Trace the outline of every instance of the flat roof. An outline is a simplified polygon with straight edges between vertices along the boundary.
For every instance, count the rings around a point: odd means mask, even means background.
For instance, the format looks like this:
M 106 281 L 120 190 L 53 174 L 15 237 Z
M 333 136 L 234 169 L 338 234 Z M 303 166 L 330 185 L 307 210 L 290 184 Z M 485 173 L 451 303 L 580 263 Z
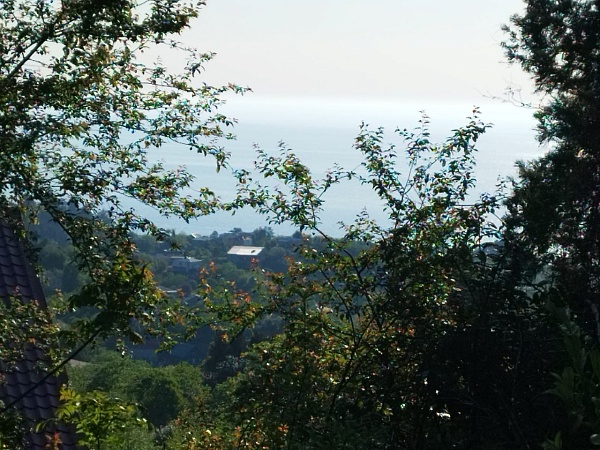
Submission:
M 245 246 L 233 246 L 227 253 L 228 255 L 247 256 L 255 256 L 259 254 L 263 249 L 263 247 Z

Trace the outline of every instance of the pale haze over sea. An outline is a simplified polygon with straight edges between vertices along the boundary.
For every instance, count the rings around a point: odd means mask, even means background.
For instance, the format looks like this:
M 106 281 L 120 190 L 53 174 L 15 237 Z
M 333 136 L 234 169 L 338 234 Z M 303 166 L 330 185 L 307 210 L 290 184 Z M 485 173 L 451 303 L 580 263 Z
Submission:
M 466 124 L 474 105 L 455 103 L 412 102 L 326 99 L 274 98 L 254 99 L 250 96 L 231 98 L 222 112 L 239 119 L 233 130 L 238 140 L 224 142 L 226 150 L 231 153 L 231 167 L 250 169 L 255 158 L 254 144 L 273 154 L 278 153 L 278 143 L 283 140 L 310 168 L 315 177 L 322 176 L 335 162 L 348 169 L 355 169 L 361 162 L 360 153 L 352 146 L 362 121 L 366 122 L 374 129 L 383 125 L 386 131 L 386 142 L 396 142 L 398 153 L 402 151 L 401 141 L 393 131 L 397 128 L 413 129 L 418 126 L 422 110 L 429 116 L 432 141 L 441 142 L 452 134 L 452 130 Z M 506 103 L 494 102 L 487 99 L 479 104 L 482 122 L 494 124 L 478 142 L 477 168 L 475 173 L 478 183 L 474 193 L 494 192 L 499 179 L 516 174 L 515 160 L 531 160 L 544 152 L 535 139 L 533 111 Z M 381 205 L 367 186 L 361 186 L 354 180 L 330 191 L 325 200 L 325 207 L 321 217 L 323 230 L 334 235 L 341 235 L 339 221 L 350 223 L 361 210 L 366 209 L 373 219 L 386 220 Z M 237 227 L 249 232 L 259 227 L 271 226 L 276 234 L 291 234 L 296 230 L 290 226 L 274 226 L 269 224 L 266 217 L 247 211 L 240 211 L 233 216 L 223 213 L 204 217 L 189 223 L 172 218 L 164 218 L 144 208 L 142 212 L 162 227 L 180 232 L 208 235 L 214 231 L 225 232 Z M 234 180 L 227 171 L 216 173 L 212 159 L 191 153 L 186 147 L 165 146 L 152 154 L 163 161 L 168 169 L 184 166 L 197 177 L 196 186 L 208 186 L 225 200 L 231 199 L 235 192 Z
M 418 126 L 421 109 L 429 115 L 434 141 L 440 141 L 452 134 L 452 129 L 465 125 L 474 105 L 481 107 L 483 121 L 495 124 L 481 139 L 478 170 L 479 191 L 493 191 L 498 178 L 514 174 L 514 160 L 532 158 L 542 153 L 535 140 L 533 111 L 493 101 L 481 94 L 500 95 L 509 88 L 525 95 L 525 101 L 537 101 L 528 97 L 533 90 L 532 80 L 515 65 L 508 65 L 501 44 L 507 37 L 501 26 L 510 22 L 510 15 L 524 11 L 525 4 L 520 0 L 485 2 L 478 0 L 433 1 L 425 2 L 389 0 L 370 2 L 350 0 L 307 0 L 300 2 L 284 2 L 280 0 L 221 0 L 208 2 L 192 25 L 181 37 L 186 44 L 217 55 L 202 74 L 202 81 L 217 86 L 231 82 L 252 88 L 252 94 L 231 98 L 223 112 L 240 120 L 233 131 L 238 137 L 237 141 L 225 143 L 234 167 L 250 168 L 255 157 L 253 143 L 268 151 L 277 153 L 278 142 L 282 140 L 308 164 L 316 176 L 321 175 L 336 162 L 351 170 L 360 164 L 360 155 L 352 146 L 362 120 L 374 127 L 386 126 L 388 141 L 394 141 L 393 131 L 396 127 L 411 129 Z M 381 206 L 367 187 L 352 184 L 330 191 L 322 218 L 324 231 L 340 235 L 338 221 L 350 222 L 365 207 L 374 218 L 384 218 Z M 192 155 L 184 148 L 164 148 L 157 154 L 172 168 L 184 163 L 198 178 L 198 186 L 209 186 L 225 199 L 233 197 L 234 183 L 227 173 L 215 174 L 213 162 L 206 158 Z M 164 228 L 203 234 L 227 231 L 235 227 L 251 230 L 268 224 L 265 218 L 249 212 L 239 213 L 232 217 L 222 214 L 206 217 L 189 224 L 171 219 L 165 220 L 144 210 Z M 168 47 L 143 54 L 151 60 L 159 56 L 167 66 L 179 71 L 183 60 L 179 52 Z M 296 230 L 290 227 L 273 227 L 277 234 L 288 234 Z

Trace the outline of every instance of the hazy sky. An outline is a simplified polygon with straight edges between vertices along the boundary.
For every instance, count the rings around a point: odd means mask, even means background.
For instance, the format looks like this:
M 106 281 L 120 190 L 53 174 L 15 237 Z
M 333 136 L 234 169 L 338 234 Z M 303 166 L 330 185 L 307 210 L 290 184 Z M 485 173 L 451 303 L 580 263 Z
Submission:
M 528 94 L 531 90 L 528 79 L 517 66 L 508 67 L 499 44 L 505 38 L 500 28 L 503 23 L 507 23 L 511 14 L 522 11 L 522 0 L 482 1 L 478 0 L 208 0 L 208 3 L 183 39 L 201 49 L 218 53 L 216 59 L 208 64 L 205 79 L 210 82 L 233 82 L 251 87 L 257 96 L 299 97 L 362 97 L 377 99 L 481 103 L 484 94 L 501 95 L 509 83 L 523 86 Z
M 534 140 L 532 111 L 487 99 L 485 95 L 501 96 L 509 85 L 522 86 L 526 100 L 531 100 L 531 84 L 520 68 L 506 63 L 500 44 L 505 37 L 500 27 L 525 7 L 520 0 L 207 0 L 207 4 L 189 30 L 180 38 L 203 51 L 217 52 L 216 58 L 207 64 L 202 79 L 211 85 L 232 82 L 253 88 L 253 93 L 243 97 L 232 97 L 222 111 L 240 120 L 234 130 L 239 140 L 226 144 L 234 164 L 246 167 L 255 159 L 253 142 L 274 153 L 281 139 L 315 170 L 322 171 L 336 162 L 355 167 L 361 157 L 352 147 L 361 120 L 376 126 L 384 125 L 390 134 L 397 126 L 411 129 L 417 125 L 423 109 L 431 118 L 432 136 L 444 138 L 456 127 L 464 125 L 473 105 L 482 107 L 484 121 L 495 123 L 479 143 L 480 161 L 477 176 L 482 180 L 479 189 L 493 191 L 498 177 L 514 174 L 514 160 L 534 158 L 540 151 Z M 352 194 L 352 200 L 334 201 L 329 224 L 337 230 L 336 220 L 349 220 L 371 200 Z M 189 227 L 207 232 L 233 224 L 221 216 L 213 216 Z M 210 164 L 203 159 L 192 170 L 201 175 L 201 182 L 210 185 Z M 237 223 L 245 228 L 264 225 L 264 218 L 237 215 Z M 178 53 L 162 53 L 163 59 L 176 58 Z M 345 207 L 350 217 L 343 217 L 339 207 Z M 221 183 L 221 188 L 232 189 L 230 183 Z M 192 163 L 187 155 L 186 164 Z

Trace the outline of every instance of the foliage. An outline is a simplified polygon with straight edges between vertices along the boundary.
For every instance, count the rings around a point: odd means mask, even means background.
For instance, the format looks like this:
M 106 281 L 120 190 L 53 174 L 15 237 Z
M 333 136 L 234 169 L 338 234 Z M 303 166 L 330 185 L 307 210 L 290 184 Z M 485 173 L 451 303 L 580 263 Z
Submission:
M 66 327 L 62 324 L 60 346 L 52 342 L 52 356 L 65 357 L 71 350 L 99 338 L 119 336 L 137 344 L 144 334 L 167 334 L 171 326 L 180 322 L 180 303 L 163 295 L 155 284 L 151 273 L 137 255 L 131 233 L 137 231 L 165 239 L 169 235 L 126 204 L 146 204 L 164 215 L 174 215 L 187 220 L 217 210 L 219 201 L 208 188 L 193 186 L 194 177 L 183 168 L 171 170 L 150 161 L 150 152 L 167 145 L 182 145 L 201 156 L 213 157 L 217 171 L 228 163 L 219 140 L 231 137 L 225 130 L 233 121 L 217 112 L 223 93 L 245 91 L 236 85 L 211 87 L 198 79 L 204 64 L 213 57 L 181 44 L 173 39 L 191 23 L 205 2 L 192 0 L 153 0 L 146 2 L 123 0 L 93 1 L 3 0 L 0 10 L 0 205 L 4 218 L 33 246 L 39 220 L 56 223 L 63 230 L 56 235 L 74 248 L 62 280 L 54 279 L 54 286 L 63 289 L 65 296 L 53 305 L 70 312 L 85 311 Z M 15 340 L 8 348 L 22 348 L 23 331 L 36 320 L 27 310 L 1 322 L 15 331 L 3 329 L 3 338 Z M 148 61 L 148 52 L 179 54 L 180 67 L 169 69 L 160 60 Z M 41 327 L 33 326 L 27 331 L 38 342 L 49 338 Z M 52 258 L 57 270 L 65 261 Z M 41 254 L 46 263 L 53 254 Z
M 19 412 L 12 409 L 8 410 L 3 410 L 0 414 L 0 448 L 18 448 L 23 445 L 24 438 L 23 420 Z M 4 408 L 4 403 L 0 401 L 0 408 Z
M 150 6 L 121 0 L 95 4 L 14 0 L 0 12 L 0 130 L 3 209 L 19 207 L 24 224 L 33 232 L 38 209 L 60 225 L 73 249 L 67 258 L 63 247 L 45 245 L 39 260 L 53 266 L 51 276 L 76 270 L 67 263 L 72 257 L 83 276 L 67 275 L 62 289 L 74 292 L 56 302 L 80 312 L 64 342 L 117 335 L 139 343 L 143 333 L 166 334 L 181 328 L 184 318 L 199 326 L 209 322 L 218 333 L 202 369 L 213 390 L 204 387 L 199 369 L 188 366 L 158 368 L 113 355 L 102 355 L 88 366 L 71 370 L 73 383 L 82 393 L 66 390 L 58 418 L 73 420 L 89 446 L 117 448 L 133 437 L 150 448 L 150 436 L 162 448 L 353 448 L 435 449 L 450 448 L 585 448 L 600 444 L 599 369 L 600 217 L 599 6 L 595 0 L 528 0 L 525 14 L 513 18 L 505 48 L 509 59 L 522 65 L 548 100 L 538 113 L 540 140 L 551 144 L 549 154 L 532 163 L 519 163 L 519 176 L 506 203 L 508 214 L 499 227 L 489 220 L 499 204 L 493 196 L 472 197 L 475 144 L 487 128 L 476 109 L 468 123 L 439 145 L 431 141 L 426 115 L 416 131 L 396 130 L 405 158 L 393 144 L 386 147 L 384 130 L 363 125 L 355 145 L 365 161 L 353 172 L 336 166 L 320 181 L 283 143 L 277 156 L 258 149 L 257 176 L 248 171 L 237 171 L 239 196 L 224 208 L 254 207 L 273 223 L 289 222 L 299 229 L 293 254 L 265 228 L 251 234 L 255 244 L 266 247 L 263 262 L 248 273 L 221 257 L 241 229 L 202 243 L 160 229 L 122 204 L 123 195 L 187 219 L 221 207 L 208 188 L 194 198 L 184 193 L 192 182 L 191 174 L 148 164 L 148 150 L 175 141 L 216 159 L 217 169 L 226 165 L 226 155 L 217 144 L 230 120 L 214 112 L 224 92 L 241 88 L 196 86 L 194 77 L 211 55 L 200 55 L 169 40 L 169 35 L 181 31 L 196 14 L 196 6 L 173 0 L 154 0 Z M 325 194 L 332 186 L 356 180 L 376 192 L 390 222 L 378 225 L 362 212 L 351 224 L 341 224 L 342 238 L 329 237 L 319 229 Z M 54 349 L 45 318 L 36 319 L 26 304 L 9 314 L 10 303 L 0 315 L 0 325 L 20 343 L 32 338 Z M 169 240 L 187 254 L 206 260 L 198 280 L 173 276 L 164 257 L 146 266 L 135 249 L 152 256 L 163 250 L 154 239 Z M 170 74 L 160 62 L 150 67 L 139 62 L 139 53 L 158 44 L 193 56 L 179 74 Z M 198 282 L 200 297 L 186 303 L 165 298 L 155 286 L 157 278 L 166 287 L 191 289 Z M 152 433 L 143 429 L 143 414 L 155 427 Z
M 597 281 L 600 277 L 600 193 L 597 188 L 600 174 L 600 112 L 599 108 L 600 89 L 597 82 L 600 77 L 597 48 L 600 41 L 599 12 L 596 2 L 564 0 L 559 1 L 529 0 L 525 15 L 513 17 L 513 28 L 509 30 L 509 40 L 505 45 L 509 59 L 520 64 L 534 79 L 537 89 L 547 95 L 548 101 L 537 113 L 540 140 L 549 142 L 552 146 L 547 155 L 529 164 L 521 163 L 519 177 L 514 187 L 515 191 L 508 203 L 510 214 L 507 222 L 513 244 L 534 259 L 534 265 L 550 264 L 565 300 L 584 321 L 587 332 L 600 339 L 600 324 L 595 300 L 600 292 Z
M 228 136 L 224 130 L 232 121 L 216 112 L 222 94 L 228 91 L 244 92 L 237 86 L 212 87 L 198 81 L 197 76 L 212 55 L 199 53 L 171 39 L 189 25 L 203 3 L 174 0 L 156 0 L 146 3 L 117 0 L 98 2 L 62 2 L 38 0 L 3 1 L 0 17 L 0 132 L 2 184 L 0 203 L 2 209 L 18 208 L 22 219 L 15 219 L 17 229 L 36 221 L 38 209 L 43 211 L 63 229 L 75 250 L 75 263 L 87 276 L 85 284 L 66 302 L 69 309 L 93 306 L 97 313 L 75 326 L 68 337 L 77 342 L 93 335 L 106 336 L 120 334 L 139 342 L 140 336 L 130 328 L 133 320 L 155 332 L 164 331 L 165 326 L 157 321 L 158 310 L 169 324 L 176 315 L 175 305 L 159 293 L 143 263 L 134 258 L 135 248 L 129 233 L 137 230 L 165 238 L 166 234 L 122 202 L 125 197 L 153 207 L 164 215 L 174 215 L 187 219 L 209 213 L 219 206 L 210 189 L 202 188 L 192 195 L 188 189 L 194 177 L 183 169 L 167 170 L 162 163 L 149 163 L 149 151 L 169 144 L 185 145 L 195 152 L 214 157 L 218 170 L 226 164 L 226 156 L 217 139 Z M 180 53 L 183 64 L 179 73 L 170 71 L 159 61 L 147 65 L 140 57 L 142 53 L 162 48 Z
M 144 416 L 156 427 L 160 427 L 165 425 L 170 421 L 176 418 L 179 412 L 183 407 L 184 401 L 178 381 L 174 377 L 163 372 L 155 371 L 144 371 L 146 373 L 138 374 L 135 380 L 135 384 L 131 386 L 128 393 L 139 400 L 139 404 L 144 412 Z
M 504 44 L 509 60 L 519 64 L 533 77 L 537 91 L 545 94 L 546 103 L 537 111 L 539 139 L 549 144 L 551 150 L 543 157 L 530 163 L 519 163 L 519 179 L 514 182 L 514 194 L 508 199 L 507 242 L 522 262 L 518 270 L 546 274 L 546 287 L 540 291 L 540 297 L 562 313 L 560 322 L 565 340 L 563 350 L 567 355 L 555 370 L 554 386 L 550 391 L 561 399 L 565 418 L 554 423 L 545 448 L 582 448 L 596 445 L 598 428 L 595 400 L 599 373 L 595 367 L 600 339 L 600 316 L 598 310 L 600 267 L 600 192 L 598 188 L 600 173 L 600 104 L 599 71 L 600 13 L 597 1 L 551 0 L 529 0 L 524 14 L 512 17 L 512 27 L 505 27 L 510 39 Z
M 178 418 L 169 425 L 164 441 L 164 448 L 176 450 L 225 449 L 231 448 L 234 443 L 235 430 L 233 428 L 233 422 L 229 414 L 234 397 L 233 390 L 229 383 L 223 383 L 209 394 L 206 390 L 202 395 L 195 396 L 191 405 L 181 412 Z
M 91 359 L 91 363 L 70 367 L 69 378 L 75 391 L 84 396 L 99 393 L 108 399 L 120 399 L 122 405 L 135 405 L 137 417 L 147 419 L 151 428 L 150 431 L 138 426 L 134 423 L 124 424 L 123 428 L 110 431 L 106 440 L 108 448 L 159 448 L 163 449 L 225 448 L 234 432 L 233 427 L 227 417 L 227 413 L 233 400 L 232 391 L 225 383 L 211 391 L 203 384 L 199 369 L 188 364 L 180 364 L 163 367 L 151 367 L 143 361 L 136 361 L 113 352 L 109 352 L 104 350 Z M 135 436 L 139 438 L 136 444 Z
M 283 332 L 270 341 L 259 343 L 246 357 L 246 367 L 237 380 L 238 445 L 254 448 L 381 448 L 418 449 L 478 445 L 499 449 L 531 444 L 537 437 L 514 430 L 531 409 L 530 399 L 542 392 L 545 380 L 539 376 L 547 366 L 523 363 L 521 358 L 538 354 L 540 341 L 523 346 L 523 339 L 541 332 L 539 328 L 525 326 L 536 310 L 516 279 L 512 279 L 501 246 L 484 244 L 501 234 L 485 217 L 497 206 L 494 198 L 486 196 L 469 205 L 469 189 L 473 187 L 474 145 L 487 126 L 478 121 L 477 110 L 469 123 L 441 145 L 430 142 L 426 116 L 417 131 L 397 130 L 405 148 L 407 167 L 400 169 L 396 147 L 383 147 L 384 132 L 363 127 L 355 145 L 364 155 L 363 173 L 348 172 L 338 167 L 320 181 L 313 179 L 308 168 L 282 146 L 280 157 L 259 152 L 258 172 L 279 182 L 266 185 L 254 182 L 249 172 L 239 172 L 240 196 L 231 208 L 250 203 L 275 222 L 288 221 L 319 237 L 305 240 L 296 257 L 290 260 L 287 273 L 259 273 L 257 287 L 263 300 L 258 303 L 233 286 L 220 291 L 204 283 L 204 291 L 215 320 L 234 335 L 260 318 L 274 315 L 283 318 Z M 362 213 L 353 224 L 344 225 L 345 236 L 335 240 L 318 230 L 323 194 L 334 184 L 356 177 L 377 192 L 393 226 L 377 225 Z
M 593 149 L 597 155 L 600 116 L 597 81 L 600 69 L 600 56 L 597 51 L 599 35 L 598 21 L 600 14 L 596 0 L 527 0 L 525 14 L 512 16 L 512 28 L 508 26 L 503 27 L 508 34 L 508 41 L 503 43 L 509 61 L 520 64 L 525 71 L 532 76 L 537 90 L 546 95 L 551 100 L 536 113 L 539 120 L 540 140 L 558 140 L 568 144 L 575 153 L 582 149 L 587 152 Z
M 183 409 L 192 405 L 193 399 L 204 393 L 200 371 L 186 364 L 179 364 L 175 366 L 153 368 L 146 362 L 133 360 L 128 357 L 122 356 L 116 352 L 103 351 L 88 364 L 78 367 L 74 367 L 69 370 L 69 374 L 76 392 L 102 392 L 110 396 L 123 399 L 137 405 L 139 414 L 146 419 L 157 429 L 163 427 L 178 416 Z
M 99 391 L 91 391 L 84 394 L 79 394 L 69 389 L 63 389 L 61 396 L 61 404 L 57 410 L 56 415 L 57 420 L 73 424 L 79 436 L 78 443 L 95 450 L 123 448 L 132 448 L 119 441 L 123 432 L 133 427 L 145 427 L 147 422 L 139 416 L 136 405 L 126 403 L 117 398 L 111 397 Z
M 16 363 L 20 361 L 26 349 L 35 347 L 43 351 L 50 356 L 57 354 L 59 344 L 58 337 L 59 329 L 52 321 L 51 314 L 45 310 L 35 301 L 22 302 L 20 298 L 10 297 L 0 302 L 0 359 L 3 371 L 12 369 Z M 49 361 L 38 361 L 43 365 Z
M 575 323 L 568 308 L 564 307 L 560 308 L 550 305 L 557 320 L 564 338 L 564 345 L 569 357 L 569 361 L 560 374 L 554 373 L 554 385 L 548 392 L 561 400 L 565 411 L 565 416 L 563 420 L 563 432 L 558 431 L 553 439 L 547 440 L 543 448 L 552 449 L 571 448 L 584 448 L 590 445 L 600 446 L 600 350 L 596 347 L 592 347 L 584 342 L 580 327 Z

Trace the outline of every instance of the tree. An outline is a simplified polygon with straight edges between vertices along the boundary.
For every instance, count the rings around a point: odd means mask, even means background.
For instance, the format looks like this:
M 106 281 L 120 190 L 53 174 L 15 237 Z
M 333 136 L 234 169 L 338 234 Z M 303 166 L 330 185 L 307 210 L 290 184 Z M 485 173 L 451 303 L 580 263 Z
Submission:
M 57 419 L 73 424 L 79 436 L 79 444 L 95 450 L 101 450 L 106 448 L 141 449 L 140 443 L 147 446 L 149 439 L 145 438 L 146 442 L 139 442 L 141 438 L 146 437 L 142 432 L 136 436 L 138 446 L 133 447 L 128 438 L 130 434 L 137 429 L 142 431 L 146 426 L 146 421 L 140 417 L 136 405 L 127 403 L 118 398 L 111 397 L 101 391 L 93 391 L 83 394 L 79 394 L 69 389 L 64 389 L 61 394 L 61 404 L 57 411 Z
M 557 285 L 568 302 L 578 315 L 585 318 L 585 328 L 600 343 L 600 317 L 596 304 L 600 289 L 597 281 L 600 277 L 600 160 L 600 55 L 597 50 L 600 42 L 600 15 L 597 2 L 565 0 L 555 1 L 533 0 L 528 2 L 525 15 L 512 17 L 513 28 L 506 27 L 510 39 L 505 45 L 509 60 L 520 64 L 533 78 L 537 90 L 545 95 L 548 101 L 536 114 L 540 141 L 549 143 L 551 147 L 547 155 L 531 163 L 519 163 L 520 173 L 514 187 L 514 193 L 508 202 L 510 214 L 507 224 L 514 235 L 508 239 L 533 257 L 534 264 L 549 264 L 553 267 Z
M 180 322 L 179 303 L 164 296 L 153 282 L 152 275 L 137 255 L 131 232 L 137 231 L 165 239 L 169 236 L 127 204 L 146 204 L 165 215 L 173 215 L 188 220 L 219 208 L 217 197 L 207 188 L 189 190 L 194 177 L 184 169 L 166 170 L 161 163 L 151 163 L 147 151 L 168 144 L 188 146 L 193 153 L 214 158 L 217 170 L 226 166 L 227 155 L 219 144 L 232 120 L 216 112 L 224 92 L 245 90 L 233 85 L 212 87 L 198 80 L 204 64 L 212 58 L 174 40 L 195 18 L 204 1 L 158 0 L 143 2 L 124 0 L 63 0 L 3 0 L 0 11 L 0 205 L 4 218 L 30 243 L 35 237 L 28 233 L 42 213 L 58 224 L 74 248 L 74 262 L 83 274 L 84 283 L 63 301 L 66 311 L 82 309 L 92 312 L 61 331 L 61 341 L 69 351 L 100 338 L 112 336 L 139 343 L 145 334 L 165 334 L 172 324 Z M 181 68 L 169 68 L 160 62 L 144 63 L 149 53 L 162 49 L 180 54 Z
M 363 173 L 353 173 L 335 167 L 323 181 L 313 179 L 308 168 L 283 147 L 278 157 L 259 152 L 258 170 L 265 176 L 277 179 L 276 188 L 255 184 L 250 173 L 240 172 L 240 204 L 251 203 L 275 223 L 287 221 L 316 237 L 306 238 L 285 273 L 269 273 L 257 284 L 262 301 L 254 301 L 230 285 L 220 293 L 224 296 L 207 302 L 218 324 L 228 322 L 231 337 L 261 317 L 281 317 L 284 331 L 268 342 L 259 343 L 247 356 L 246 366 L 237 380 L 238 445 L 254 448 L 394 448 L 403 449 L 456 448 L 513 448 L 541 441 L 541 434 L 521 436 L 515 430 L 530 405 L 534 366 L 521 365 L 519 353 L 524 333 L 517 333 L 530 312 L 527 299 L 513 279 L 509 284 L 500 256 L 487 258 L 483 244 L 501 235 L 485 217 L 495 209 L 496 199 L 486 196 L 470 204 L 467 195 L 476 182 L 472 176 L 476 142 L 487 126 L 479 121 L 476 110 L 470 122 L 441 144 L 431 143 L 426 116 L 417 131 L 397 130 L 405 149 L 406 167 L 402 168 L 395 146 L 385 147 L 383 130 L 372 131 L 363 126 L 355 147 L 364 154 Z M 389 215 L 391 225 L 378 225 L 363 214 L 344 228 L 343 238 L 335 239 L 319 231 L 319 218 L 323 194 L 335 183 L 355 178 L 376 191 Z M 205 294 L 215 296 L 216 286 L 205 285 Z M 524 355 L 534 354 L 533 347 L 525 346 Z M 517 400 L 505 402 L 512 394 Z
M 152 367 L 145 361 L 133 360 L 116 352 L 104 350 L 89 363 L 78 367 L 71 367 L 68 372 L 74 393 L 83 395 L 99 392 L 111 398 L 119 398 L 137 406 L 139 415 L 149 422 L 155 429 L 163 428 L 176 418 L 183 409 L 192 407 L 196 398 L 206 395 L 206 388 L 203 384 L 200 369 L 185 363 L 163 367 Z
M 600 313 L 597 306 L 600 293 L 600 169 L 600 52 L 600 6 L 597 1 L 553 0 L 528 0 L 525 14 L 512 17 L 512 27 L 505 27 L 510 39 L 504 44 L 509 60 L 520 64 L 533 78 L 537 91 L 545 95 L 546 102 L 536 114 L 540 141 L 548 143 L 551 147 L 546 155 L 530 163 L 519 163 L 519 178 L 514 182 L 514 192 L 507 201 L 508 209 L 506 242 L 521 263 L 515 270 L 545 274 L 545 289 L 539 288 L 539 298 L 548 304 L 559 318 L 557 326 L 566 343 L 555 367 L 554 384 L 551 390 L 563 403 L 562 413 L 551 428 L 552 432 L 544 448 L 586 448 L 599 443 L 597 401 L 598 391 L 598 346 L 600 342 Z
M 197 190 L 195 197 L 185 191 L 194 177 L 183 169 L 166 170 L 161 163 L 149 163 L 148 150 L 169 143 L 185 145 L 198 154 L 214 157 L 217 169 L 226 165 L 226 156 L 217 139 L 227 137 L 225 129 L 232 121 L 216 112 L 222 94 L 228 91 L 243 92 L 238 86 L 211 87 L 196 80 L 204 65 L 212 56 L 184 46 L 171 38 L 188 26 L 204 3 L 175 0 L 156 0 L 141 3 L 126 0 L 82 1 L 10 0 L 2 3 L 0 14 L 0 168 L 2 175 L 0 205 L 5 214 L 23 234 L 28 223 L 35 223 L 38 211 L 43 211 L 64 230 L 75 249 L 75 262 L 88 280 L 67 302 L 69 309 L 93 306 L 97 314 L 74 327 L 70 336 L 75 341 L 82 341 L 91 336 L 107 336 L 117 333 L 137 343 L 141 337 L 131 329 L 132 323 L 142 324 L 149 333 L 164 330 L 176 315 L 175 307 L 154 287 L 150 273 L 136 257 L 131 232 L 138 231 L 165 238 L 167 234 L 126 204 L 124 197 L 153 207 L 163 214 L 177 216 L 187 220 L 218 209 L 218 200 L 208 188 Z M 181 53 L 182 68 L 175 73 L 158 61 L 151 64 L 140 62 L 140 54 L 162 48 Z M 158 312 L 171 307 L 171 315 Z M 6 215 L 15 208 L 20 214 Z

